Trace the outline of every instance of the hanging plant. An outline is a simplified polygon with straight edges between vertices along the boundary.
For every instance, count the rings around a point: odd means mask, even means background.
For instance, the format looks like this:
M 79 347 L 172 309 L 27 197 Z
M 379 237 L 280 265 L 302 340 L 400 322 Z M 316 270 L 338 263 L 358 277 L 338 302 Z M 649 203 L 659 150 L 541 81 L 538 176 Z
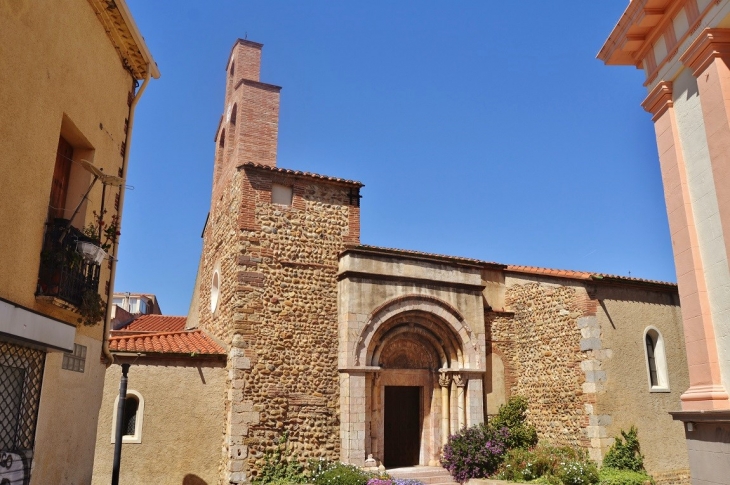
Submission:
M 95 326 L 106 317 L 106 303 L 96 291 L 92 289 L 87 289 L 82 296 L 82 302 L 78 309 L 81 316 L 77 319 L 78 323 L 82 323 L 86 326 Z
M 88 237 L 95 241 L 102 250 L 108 252 L 115 243 L 120 235 L 119 226 L 119 218 L 117 214 L 112 215 L 108 223 L 103 219 L 107 211 L 105 208 L 101 214 L 94 211 L 92 221 L 83 229 L 83 233 Z

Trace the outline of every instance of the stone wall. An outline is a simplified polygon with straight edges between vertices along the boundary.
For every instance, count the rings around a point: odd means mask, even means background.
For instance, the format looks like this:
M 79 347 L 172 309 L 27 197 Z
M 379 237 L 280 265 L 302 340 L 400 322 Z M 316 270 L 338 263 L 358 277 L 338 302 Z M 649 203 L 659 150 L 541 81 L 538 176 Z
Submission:
M 205 241 L 212 254 L 204 264 L 203 285 L 209 282 L 214 259 L 219 258 L 223 277 L 221 306 L 215 315 L 210 314 L 210 289 L 201 288 L 201 325 L 232 345 L 229 355 L 227 421 L 224 451 L 224 479 L 235 484 L 252 479 L 262 464 L 265 452 L 273 450 L 282 436 L 288 434 L 288 448 L 301 460 L 322 457 L 334 460 L 339 459 L 339 378 L 337 368 L 337 258 L 347 242 L 357 242 L 359 226 L 352 229 L 350 220 L 359 216 L 359 209 L 351 203 L 351 185 L 317 181 L 284 173 L 248 167 L 242 168 L 237 177 L 238 186 L 222 197 L 221 207 L 235 206 L 236 212 L 228 210 L 210 229 L 210 241 Z M 271 183 L 293 187 L 292 206 L 271 204 Z M 234 221 L 238 226 L 231 229 L 229 221 Z
M 578 320 L 585 315 L 587 294 L 583 286 L 575 286 L 567 279 L 562 285 L 524 278 L 518 279 L 513 277 L 506 280 L 505 301 L 507 309 L 515 313 L 487 313 L 489 331 L 487 338 L 493 351 L 502 357 L 505 369 L 505 383 L 508 395 L 523 395 L 529 400 L 529 420 L 537 429 L 540 438 L 556 445 L 590 446 L 584 431 L 588 419 L 587 406 L 592 404 L 595 395 L 583 393 L 583 386 L 587 379 L 581 363 L 586 359 L 586 352 L 581 349 L 581 331 Z

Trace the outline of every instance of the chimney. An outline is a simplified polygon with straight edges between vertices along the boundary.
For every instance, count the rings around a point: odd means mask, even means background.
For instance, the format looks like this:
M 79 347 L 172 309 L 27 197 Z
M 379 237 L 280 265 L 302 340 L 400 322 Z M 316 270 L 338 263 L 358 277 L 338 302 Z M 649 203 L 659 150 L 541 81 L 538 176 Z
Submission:
M 216 149 L 214 181 L 214 190 L 228 179 L 239 165 L 250 162 L 276 167 L 276 154 L 278 135 L 279 94 L 281 87 L 259 82 L 262 44 L 242 39 L 238 39 L 234 44 L 226 69 L 226 91 L 224 111 L 216 136 Z

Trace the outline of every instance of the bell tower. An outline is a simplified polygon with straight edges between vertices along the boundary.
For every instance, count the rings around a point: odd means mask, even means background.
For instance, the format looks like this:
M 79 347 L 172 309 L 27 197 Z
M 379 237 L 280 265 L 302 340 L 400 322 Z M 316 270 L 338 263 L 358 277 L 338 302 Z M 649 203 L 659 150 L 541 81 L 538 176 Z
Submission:
M 215 137 L 216 147 L 213 182 L 214 197 L 230 180 L 237 167 L 246 163 L 254 163 L 272 167 L 276 167 L 276 157 L 278 133 L 279 100 L 281 87 L 260 82 L 260 69 L 262 44 L 242 39 L 238 39 L 234 44 L 226 66 L 227 76 L 224 108 Z

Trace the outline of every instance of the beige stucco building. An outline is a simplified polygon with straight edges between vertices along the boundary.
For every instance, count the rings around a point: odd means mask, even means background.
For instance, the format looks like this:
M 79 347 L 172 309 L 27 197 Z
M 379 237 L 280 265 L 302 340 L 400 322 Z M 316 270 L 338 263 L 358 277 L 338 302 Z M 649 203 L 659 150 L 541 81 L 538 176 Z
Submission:
M 107 258 L 100 266 L 77 253 L 77 241 L 109 245 L 108 252 L 116 256 L 116 241 L 81 230 L 94 222 L 93 212 L 106 208 L 105 222 L 112 223 L 112 217 L 121 217 L 134 108 L 150 77 L 159 77 L 158 70 L 137 29 L 124 1 L 70 0 L 62 2 L 19 1 L 0 3 L 0 148 L 0 192 L 2 199 L 0 214 L 0 399 L 0 452 L 3 457 L 0 479 L 22 484 L 90 484 L 94 452 L 96 421 L 101 399 L 105 368 L 102 354 L 108 295 L 113 291 L 114 268 Z M 79 308 L 87 308 L 87 326 L 79 322 Z M 91 186 L 86 201 L 82 197 Z
M 645 71 L 648 95 L 642 105 L 653 117 L 679 288 L 689 371 L 689 385 L 681 397 L 682 411 L 673 413 L 674 418 L 684 422 L 693 483 L 730 483 L 730 264 L 730 239 L 724 234 L 730 230 L 730 80 L 730 2 L 722 0 L 632 0 L 597 57 L 610 65 L 632 65 Z
M 151 484 L 160 485 L 201 485 L 218 483 L 221 439 L 223 433 L 226 372 L 226 351 L 201 330 L 184 331 L 185 317 L 145 315 L 121 330 L 112 332 L 109 343 L 116 362 L 107 371 L 96 437 L 96 453 L 92 484 L 109 485 L 112 472 L 121 364 L 131 363 L 123 421 L 122 456 L 119 483 L 123 485 Z

